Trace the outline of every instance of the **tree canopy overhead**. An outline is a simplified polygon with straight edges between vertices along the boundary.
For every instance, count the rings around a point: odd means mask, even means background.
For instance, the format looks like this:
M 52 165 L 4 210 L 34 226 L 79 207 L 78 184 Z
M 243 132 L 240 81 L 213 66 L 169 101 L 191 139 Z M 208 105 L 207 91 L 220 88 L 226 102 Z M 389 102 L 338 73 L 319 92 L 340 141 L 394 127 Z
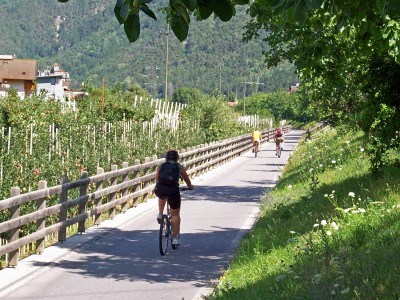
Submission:
M 169 24 L 176 37 L 181 41 L 185 40 L 188 35 L 189 27 L 192 15 L 198 20 L 204 20 L 208 18 L 213 14 L 223 21 L 229 21 L 236 12 L 235 5 L 249 4 L 249 0 L 170 0 L 169 3 L 162 11 L 166 16 Z M 157 21 L 156 13 L 149 7 L 153 0 L 116 0 L 114 11 L 116 17 L 119 23 L 124 25 L 124 30 L 130 42 L 134 42 L 140 37 L 140 17 L 142 13 Z M 68 2 L 68 0 L 57 0 L 60 2 Z
M 375 146 L 371 151 L 374 157 L 373 164 L 378 168 L 387 150 L 400 147 L 400 136 L 394 132 L 400 132 L 400 91 L 398 80 L 400 73 L 400 1 L 396 0 L 213 0 L 170 0 L 161 11 L 165 15 L 172 30 L 179 40 L 183 41 L 187 36 L 191 19 L 204 20 L 213 15 L 224 21 L 229 21 L 235 14 L 237 5 L 247 5 L 251 20 L 247 25 L 246 39 L 263 38 L 267 46 L 265 52 L 266 61 L 272 66 L 286 60 L 294 62 L 300 77 L 303 89 L 309 99 L 308 108 L 310 113 L 333 122 L 345 122 L 359 126 L 370 134 Z M 117 0 L 114 11 L 119 22 L 124 25 L 125 32 L 130 42 L 136 41 L 140 34 L 140 21 L 139 14 L 143 13 L 153 19 L 158 19 L 150 7 L 154 0 Z M 58 0 L 65 3 L 69 0 Z
M 360 127 L 369 134 L 375 147 L 371 148 L 373 168 L 377 170 L 383 162 L 388 149 L 399 147 L 400 141 L 398 133 L 400 126 L 398 119 L 400 115 L 400 89 L 398 83 L 400 72 L 400 2 L 396 0 L 290 0 L 283 1 L 275 0 L 255 0 L 250 7 L 251 20 L 247 26 L 246 39 L 258 38 L 263 31 L 267 33 L 264 40 L 269 46 L 265 52 L 269 65 L 274 65 L 283 60 L 293 61 L 296 66 L 305 92 L 309 102 L 308 107 L 310 112 L 333 123 L 343 122 Z

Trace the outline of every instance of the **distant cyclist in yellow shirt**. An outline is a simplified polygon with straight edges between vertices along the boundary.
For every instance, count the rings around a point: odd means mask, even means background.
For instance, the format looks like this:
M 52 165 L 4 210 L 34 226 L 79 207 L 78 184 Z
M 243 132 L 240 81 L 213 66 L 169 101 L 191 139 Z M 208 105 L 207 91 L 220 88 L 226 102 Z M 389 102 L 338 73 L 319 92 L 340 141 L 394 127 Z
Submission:
M 253 132 L 251 137 L 252 139 L 253 145 L 254 147 L 257 146 L 257 149 L 261 141 L 261 132 L 256 128 Z M 254 153 L 254 148 L 253 151 Z

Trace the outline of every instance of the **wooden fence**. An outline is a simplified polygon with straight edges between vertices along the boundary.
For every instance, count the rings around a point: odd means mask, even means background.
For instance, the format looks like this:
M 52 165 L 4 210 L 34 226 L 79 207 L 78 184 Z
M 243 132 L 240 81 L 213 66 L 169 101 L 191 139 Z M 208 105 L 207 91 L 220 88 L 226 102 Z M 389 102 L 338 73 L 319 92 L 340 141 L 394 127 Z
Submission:
M 30 244 L 35 253 L 43 253 L 45 246 L 45 238 L 56 234 L 58 242 L 64 242 L 67 238 L 67 229 L 77 225 L 77 233 L 84 233 L 90 219 L 90 224 L 99 225 L 105 213 L 108 218 L 113 218 L 117 211 L 125 212 L 129 208 L 141 201 L 146 201 L 152 194 L 155 184 L 155 168 L 165 159 L 154 157 L 145 159 L 144 164 L 137 160 L 132 167 L 125 162 L 120 170 L 113 164 L 111 171 L 104 173 L 103 168 L 98 168 L 97 174 L 89 177 L 87 172 L 82 172 L 80 180 L 69 181 L 67 176 L 62 175 L 58 186 L 47 187 L 47 182 L 43 180 L 39 182 L 38 190 L 24 194 L 20 194 L 20 187 L 11 188 L 11 197 L 0 201 L 0 210 L 9 210 L 10 219 L 0 223 L 0 234 L 8 231 L 8 240 L 0 244 L 0 259 L 7 260 L 8 266 L 17 266 L 21 249 Z M 209 144 L 201 145 L 180 152 L 180 161 L 186 166 L 189 176 L 194 177 L 231 160 L 251 148 L 250 134 Z M 36 203 L 37 211 L 30 213 L 21 216 L 20 206 L 33 201 Z M 36 230 L 24 236 L 20 236 L 21 227 L 28 224 L 34 224 Z M 263 131 L 263 142 L 273 138 L 274 130 Z M 58 204 L 47 207 L 46 200 L 50 197 L 58 197 Z M 54 221 L 46 227 L 46 219 L 52 217 Z M 290 131 L 290 126 L 284 127 L 285 132 Z

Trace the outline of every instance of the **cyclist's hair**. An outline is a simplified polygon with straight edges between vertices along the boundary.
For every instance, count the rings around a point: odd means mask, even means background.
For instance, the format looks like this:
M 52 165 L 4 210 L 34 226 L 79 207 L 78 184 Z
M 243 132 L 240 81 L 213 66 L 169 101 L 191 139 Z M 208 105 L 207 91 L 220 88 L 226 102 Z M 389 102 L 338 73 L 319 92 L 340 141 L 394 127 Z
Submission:
M 177 151 L 175 150 L 168 150 L 165 155 L 166 160 L 169 161 L 167 160 L 172 160 L 176 162 L 178 161 L 179 157 L 179 155 Z

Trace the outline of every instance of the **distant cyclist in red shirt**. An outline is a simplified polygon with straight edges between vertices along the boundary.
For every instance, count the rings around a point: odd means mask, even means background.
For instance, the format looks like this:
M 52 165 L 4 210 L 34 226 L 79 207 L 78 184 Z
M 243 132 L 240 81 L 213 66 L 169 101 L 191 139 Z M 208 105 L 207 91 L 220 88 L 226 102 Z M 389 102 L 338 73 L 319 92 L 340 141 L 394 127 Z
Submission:
M 276 128 L 274 136 L 274 140 L 276 144 L 276 155 L 277 157 L 278 153 L 279 146 L 281 146 L 281 150 L 283 150 L 284 134 L 284 132 L 282 128 Z

